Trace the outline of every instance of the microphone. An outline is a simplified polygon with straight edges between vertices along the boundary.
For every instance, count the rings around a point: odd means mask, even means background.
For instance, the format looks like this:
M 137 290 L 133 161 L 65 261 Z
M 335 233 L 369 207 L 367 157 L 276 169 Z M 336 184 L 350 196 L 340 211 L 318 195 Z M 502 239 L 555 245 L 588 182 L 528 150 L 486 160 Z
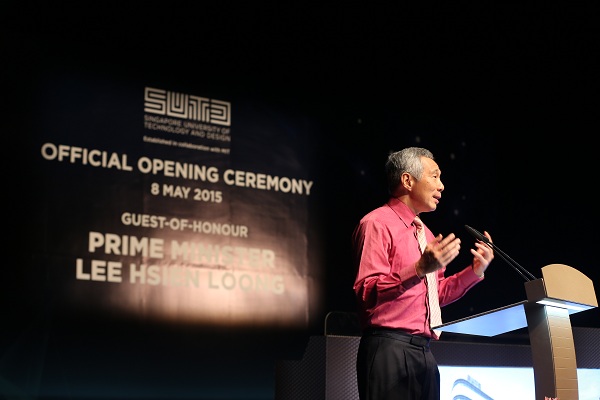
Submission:
M 536 277 L 518 263 L 511 258 L 486 237 L 481 233 L 475 229 L 467 225 L 465 225 L 466 230 L 474 237 L 482 242 L 492 249 L 527 282 L 533 279 L 537 279 Z

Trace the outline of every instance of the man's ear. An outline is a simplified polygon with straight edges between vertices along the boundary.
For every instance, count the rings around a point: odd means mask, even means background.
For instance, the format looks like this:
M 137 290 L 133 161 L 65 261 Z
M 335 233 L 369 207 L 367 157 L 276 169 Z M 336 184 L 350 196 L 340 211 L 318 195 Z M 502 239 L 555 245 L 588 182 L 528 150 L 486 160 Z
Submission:
M 402 187 L 406 190 L 410 191 L 412 188 L 414 181 L 412 175 L 406 172 L 402 174 L 400 179 Z

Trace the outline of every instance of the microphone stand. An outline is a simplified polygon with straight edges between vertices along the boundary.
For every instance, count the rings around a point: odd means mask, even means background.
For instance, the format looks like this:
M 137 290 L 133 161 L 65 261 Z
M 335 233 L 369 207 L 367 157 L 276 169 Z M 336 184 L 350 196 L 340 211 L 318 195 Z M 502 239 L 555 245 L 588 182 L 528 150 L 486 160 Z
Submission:
M 493 250 L 510 266 L 526 281 L 530 281 L 537 278 L 527 270 L 500 249 L 497 246 L 481 233 L 468 225 L 464 225 L 468 232 L 477 239 L 481 241 Z

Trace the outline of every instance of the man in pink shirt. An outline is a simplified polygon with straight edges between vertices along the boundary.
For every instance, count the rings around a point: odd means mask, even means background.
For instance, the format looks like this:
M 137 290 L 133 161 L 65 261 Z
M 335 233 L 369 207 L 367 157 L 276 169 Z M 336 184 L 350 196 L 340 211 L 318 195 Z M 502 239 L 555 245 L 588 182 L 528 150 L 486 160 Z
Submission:
M 460 240 L 452 233 L 444 237 L 440 233 L 436 236 L 423 224 L 427 243 L 422 252 L 417 237 L 416 217 L 436 209 L 444 189 L 440 169 L 430 151 L 424 148 L 410 147 L 389 155 L 385 166 L 390 197 L 387 203 L 364 216 L 353 233 L 353 246 L 357 273 L 354 285 L 360 322 L 363 331 L 358 351 L 356 370 L 360 400 L 440 400 L 440 381 L 437 363 L 429 348 L 429 341 L 440 339 L 431 326 L 426 274 L 433 273 L 437 281 L 437 290 L 440 307 L 449 304 L 460 298 L 472 287 L 484 279 L 484 273 L 494 256 L 492 249 L 480 242 L 476 241 L 471 265 L 451 276 L 445 277 L 446 266 L 459 255 Z M 483 234 L 491 241 L 489 232 Z

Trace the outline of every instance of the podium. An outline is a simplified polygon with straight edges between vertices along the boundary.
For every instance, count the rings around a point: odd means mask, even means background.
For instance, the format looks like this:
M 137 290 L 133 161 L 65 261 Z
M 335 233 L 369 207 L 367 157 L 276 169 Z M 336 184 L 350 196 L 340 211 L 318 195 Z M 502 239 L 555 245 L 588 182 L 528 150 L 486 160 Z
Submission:
M 536 400 L 556 399 L 561 400 L 578 400 L 578 388 L 576 356 L 570 319 L 571 314 L 598 307 L 597 301 L 592 281 L 574 268 L 561 264 L 551 264 L 542 268 L 542 278 L 525 282 L 527 300 L 466 318 L 446 323 L 434 328 L 447 332 L 485 336 L 492 336 L 526 327 L 529 333 L 534 372 Z

